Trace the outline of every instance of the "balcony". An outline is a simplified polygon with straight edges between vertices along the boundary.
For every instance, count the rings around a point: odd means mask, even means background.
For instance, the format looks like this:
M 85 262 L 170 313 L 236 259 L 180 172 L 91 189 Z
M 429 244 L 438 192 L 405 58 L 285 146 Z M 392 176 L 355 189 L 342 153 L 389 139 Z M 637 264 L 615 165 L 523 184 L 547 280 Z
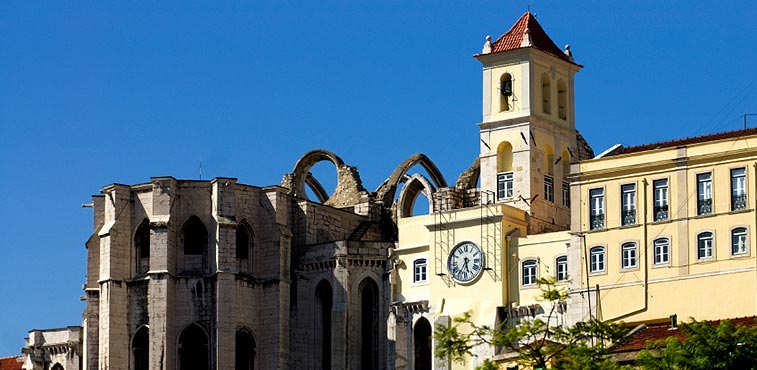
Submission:
M 712 200 L 713 199 L 710 198 L 706 199 L 699 199 L 697 203 L 698 216 L 699 215 L 708 215 L 712 213 Z
M 634 225 L 636 222 L 636 211 L 635 209 L 631 209 L 629 210 L 623 210 L 621 213 L 621 218 L 622 224 L 623 226 L 630 225 Z
M 744 210 L 747 208 L 746 201 L 746 194 L 739 194 L 737 195 L 732 195 L 731 199 L 732 209 L 733 211 Z
M 602 213 L 600 214 L 596 214 L 590 215 L 590 230 L 594 230 L 603 229 L 604 227 L 604 214 Z
M 668 204 L 659 206 L 658 205 L 654 206 L 654 221 L 663 221 L 668 219 L 669 217 L 669 213 Z

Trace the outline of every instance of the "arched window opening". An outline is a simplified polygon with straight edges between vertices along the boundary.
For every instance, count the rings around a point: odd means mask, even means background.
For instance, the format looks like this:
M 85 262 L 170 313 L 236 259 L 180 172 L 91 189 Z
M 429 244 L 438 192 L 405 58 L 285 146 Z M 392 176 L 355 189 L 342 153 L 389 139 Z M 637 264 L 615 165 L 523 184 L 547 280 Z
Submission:
M 513 85 L 512 76 L 508 73 L 504 73 L 500 78 L 500 84 L 499 88 L 500 94 L 500 112 L 511 111 L 513 108 Z
M 133 370 L 148 370 L 149 366 L 149 332 L 147 327 L 143 326 L 137 331 L 132 340 L 132 358 Z
M 134 243 L 136 258 L 136 270 L 137 274 L 143 274 L 149 272 L 150 246 L 150 229 L 148 220 L 144 219 L 138 227 L 134 237 Z
M 413 263 L 413 283 L 419 284 L 427 282 L 427 270 L 428 264 L 426 258 L 418 258 Z
M 59 363 L 56 363 L 56 364 L 52 366 L 51 370 L 64 370 L 63 366 Z
M 378 369 L 378 343 L 378 318 L 378 287 L 372 279 L 366 278 L 361 284 L 359 289 L 360 295 L 361 320 L 360 325 L 361 332 L 360 337 L 361 341 L 360 364 L 360 369 L 365 370 L 374 370 Z
M 605 272 L 605 247 L 594 247 L 590 249 L 590 273 Z
M 509 142 L 505 141 L 499 144 L 497 150 L 497 199 L 508 199 L 514 197 L 514 179 L 512 167 L 513 161 L 513 147 Z
M 655 240 L 654 241 L 653 253 L 654 259 L 654 264 L 658 265 L 665 264 L 669 263 L 669 257 L 670 259 L 669 250 L 669 239 L 665 238 L 660 238 Z
M 316 357 L 314 363 L 319 364 L 321 369 L 327 370 L 331 370 L 332 350 L 332 322 L 333 294 L 331 286 L 325 279 L 318 284 L 315 294 L 316 296 L 315 315 L 316 331 L 314 337 L 316 341 L 316 349 L 315 353 Z
M 187 255 L 202 255 L 206 254 L 208 242 L 208 233 L 206 228 L 197 216 L 192 216 L 185 222 L 183 230 L 184 254 Z
M 179 338 L 179 345 L 178 349 L 179 353 L 179 370 L 210 370 L 208 338 L 204 330 L 194 323 L 182 331 Z
M 254 365 L 256 344 L 250 332 L 246 330 L 239 330 L 236 334 L 235 366 L 235 370 L 254 370 Z
M 749 253 L 747 242 L 748 241 L 747 234 L 747 229 L 743 227 L 739 227 L 732 230 L 731 236 L 732 248 L 732 255 L 745 255 Z
M 537 277 L 537 261 L 533 259 L 529 259 L 522 262 L 522 285 L 527 286 L 536 284 Z
M 636 243 L 630 242 L 622 244 L 621 249 L 622 269 L 631 269 L 637 267 L 637 256 L 638 252 Z
M 432 368 L 431 361 L 432 361 L 431 340 L 432 331 L 429 321 L 425 318 L 421 317 L 416 323 L 413 330 L 413 337 L 415 360 L 414 370 L 427 370 Z
M 567 256 L 560 256 L 556 258 L 556 277 L 557 281 L 567 281 L 569 277 L 568 276 L 568 261 Z
M 698 254 L 698 259 L 709 259 L 714 256 L 713 239 L 713 232 L 702 232 L 697 236 Z
M 558 98 L 558 117 L 563 120 L 567 120 L 567 88 L 563 80 L 558 80 L 557 88 Z
M 542 112 L 545 114 L 551 114 L 551 85 L 549 77 L 545 73 L 542 76 Z
M 249 259 L 251 239 L 249 231 L 244 223 L 240 223 L 237 227 L 236 232 L 236 258 L 243 259 Z

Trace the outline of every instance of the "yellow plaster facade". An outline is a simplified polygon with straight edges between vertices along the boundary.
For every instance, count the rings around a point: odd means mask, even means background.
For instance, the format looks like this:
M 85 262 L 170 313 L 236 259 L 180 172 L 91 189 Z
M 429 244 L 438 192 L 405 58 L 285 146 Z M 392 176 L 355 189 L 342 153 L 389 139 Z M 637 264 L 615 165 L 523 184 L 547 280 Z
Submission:
M 635 322 L 661 320 L 674 313 L 683 318 L 694 317 L 701 320 L 729 318 L 753 315 L 757 309 L 757 271 L 755 267 L 755 167 L 757 159 L 757 134 L 737 133 L 727 138 L 702 138 L 697 142 L 619 154 L 581 162 L 573 166 L 572 193 L 578 202 L 573 214 L 575 236 L 575 269 L 589 273 L 574 286 L 575 290 L 599 286 L 599 297 L 590 310 L 602 319 Z

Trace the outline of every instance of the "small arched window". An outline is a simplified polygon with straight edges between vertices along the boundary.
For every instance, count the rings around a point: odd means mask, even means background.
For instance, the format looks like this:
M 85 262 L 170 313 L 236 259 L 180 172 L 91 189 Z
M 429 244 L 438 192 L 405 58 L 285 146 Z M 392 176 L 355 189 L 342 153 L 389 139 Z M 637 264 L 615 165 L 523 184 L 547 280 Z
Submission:
M 563 120 L 567 120 L 567 89 L 566 85 L 563 80 L 558 80 L 557 88 L 558 98 L 558 117 Z
M 413 283 L 423 283 L 427 282 L 427 259 L 423 258 L 418 258 L 413 263 Z
M 545 114 L 551 114 L 551 85 L 550 80 L 547 74 L 542 74 L 542 112 Z
M 590 259 L 589 264 L 591 274 L 592 273 L 602 272 L 605 271 L 605 247 L 594 247 L 590 249 Z
M 629 269 L 637 267 L 637 256 L 638 252 L 636 243 L 630 242 L 622 244 L 621 249 L 622 269 Z
M 556 277 L 557 281 L 567 281 L 569 277 L 568 276 L 568 261 L 567 256 L 561 256 L 556 258 Z
M 133 370 L 149 370 L 149 332 L 147 327 L 143 326 L 137 331 L 132 340 L 132 356 Z
M 660 238 L 655 240 L 654 241 L 653 251 L 654 259 L 654 264 L 658 265 L 661 264 L 665 264 L 669 263 L 669 239 L 665 238 Z
M 713 232 L 703 232 L 697 235 L 697 239 L 698 259 L 709 259 L 714 256 L 713 239 Z
M 511 111 L 513 108 L 513 85 L 512 76 L 508 73 L 504 73 L 500 78 L 500 84 L 499 88 L 500 96 L 500 112 Z
M 235 350 L 235 370 L 254 370 L 254 368 L 256 345 L 255 340 L 247 329 L 237 330 L 235 341 L 236 341 Z
M 378 352 L 376 349 L 379 344 L 379 324 L 378 299 L 379 295 L 378 286 L 371 278 L 365 278 L 359 286 L 360 308 L 361 312 L 360 317 L 360 369 L 369 370 L 377 370 L 379 366 Z
M 179 357 L 179 370 L 210 370 L 208 337 L 204 330 L 197 324 L 192 324 L 183 330 L 179 337 L 178 353 Z
M 136 270 L 137 274 L 144 274 L 149 270 L 150 248 L 150 229 L 148 220 L 144 219 L 138 227 L 134 237 L 134 243 L 136 259 Z
M 749 252 L 747 244 L 747 229 L 743 227 L 739 227 L 732 230 L 731 234 L 732 248 L 732 255 L 745 255 Z
M 421 317 L 416 322 L 413 328 L 413 333 L 414 355 L 415 363 L 414 370 L 426 370 L 432 368 L 432 347 L 431 343 L 432 333 L 432 328 L 427 318 Z
M 527 286 L 531 285 L 535 285 L 537 281 L 537 261 L 534 259 L 530 259 L 522 262 L 522 285 Z
M 249 229 L 246 222 L 242 221 L 237 225 L 236 234 L 236 258 L 243 259 L 248 259 L 250 255 L 250 251 L 252 244 L 252 240 Z

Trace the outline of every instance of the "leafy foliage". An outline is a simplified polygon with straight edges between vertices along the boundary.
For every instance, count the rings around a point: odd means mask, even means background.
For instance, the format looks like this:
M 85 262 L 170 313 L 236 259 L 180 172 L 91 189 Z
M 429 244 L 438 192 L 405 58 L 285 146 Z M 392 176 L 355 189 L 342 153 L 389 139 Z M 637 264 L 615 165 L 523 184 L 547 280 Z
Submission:
M 748 327 L 735 325 L 725 319 L 716 326 L 710 323 L 694 321 L 682 324 L 680 330 L 684 338 L 683 342 L 675 337 L 648 343 L 647 349 L 641 352 L 638 358 L 638 365 L 647 370 L 668 370 L 741 369 L 757 369 L 757 326 Z
M 469 313 L 453 319 L 453 325 L 446 327 L 439 325 L 435 328 L 434 337 L 438 344 L 435 351 L 436 357 L 445 357 L 462 364 L 475 346 L 485 343 L 515 351 L 518 355 L 518 363 L 524 367 L 545 369 L 549 367 L 564 370 L 585 369 L 610 370 L 621 369 L 618 365 L 604 356 L 608 353 L 608 346 L 618 342 L 625 337 L 626 330 L 621 324 L 605 323 L 595 319 L 570 327 L 554 324 L 557 318 L 556 310 L 568 297 L 564 289 L 557 286 L 555 278 L 541 278 L 536 281 L 541 289 L 540 300 L 550 302 L 551 309 L 544 319 L 523 320 L 509 327 L 505 322 L 500 328 L 491 328 L 484 326 L 478 326 L 472 322 Z M 480 370 L 497 368 L 488 358 L 476 369 Z

